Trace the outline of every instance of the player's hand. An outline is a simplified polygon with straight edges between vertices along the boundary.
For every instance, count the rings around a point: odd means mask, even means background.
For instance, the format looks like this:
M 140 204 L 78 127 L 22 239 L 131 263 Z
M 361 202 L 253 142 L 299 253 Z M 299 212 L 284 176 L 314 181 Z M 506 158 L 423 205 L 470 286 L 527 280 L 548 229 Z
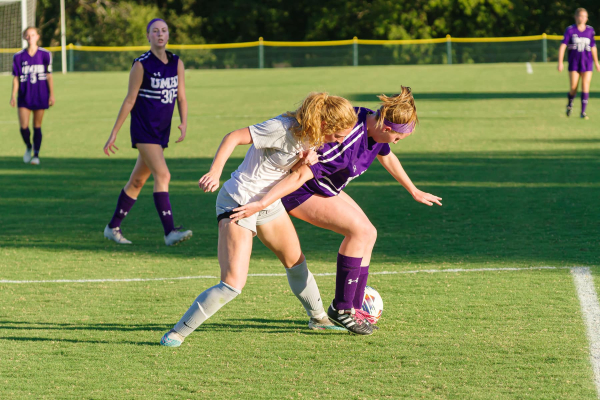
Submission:
M 16 99 L 13 97 L 11 97 L 10 102 L 11 107 L 15 108 L 14 107 L 16 106 Z
M 317 152 L 312 149 L 306 151 L 304 151 L 299 154 L 300 162 L 301 163 L 298 164 L 311 166 L 319 162 L 318 156 Z
M 55 103 L 55 99 L 53 95 L 52 94 L 49 98 L 49 105 L 50 107 L 54 105 Z
M 179 138 L 177 139 L 176 143 L 182 142 L 185 138 L 187 129 L 187 123 L 183 123 L 179 125 L 178 128 L 181 132 L 181 134 Z
M 564 64 L 561 62 L 559 62 L 558 65 L 558 71 L 561 72 L 562 72 L 564 68 Z
M 260 202 L 252 202 L 242 206 L 234 209 L 235 214 L 230 215 L 230 219 L 234 222 L 241 219 L 249 217 L 262 210 L 265 208 Z
M 199 187 L 205 192 L 213 192 L 217 190 L 219 186 L 220 173 L 210 171 L 199 179 Z
M 110 155 L 109 151 L 115 154 L 115 152 L 113 149 L 119 150 L 117 146 L 115 144 L 117 134 L 112 132 L 109 138 L 104 147 L 104 152 L 107 156 L 111 156 Z
M 422 191 L 417 189 L 415 193 L 412 194 L 414 199 L 418 202 L 430 206 L 432 206 L 434 203 L 440 206 L 442 206 L 441 202 L 442 198 Z
M 596 63 L 596 65 L 595 65 L 598 72 L 600 72 L 600 63 Z

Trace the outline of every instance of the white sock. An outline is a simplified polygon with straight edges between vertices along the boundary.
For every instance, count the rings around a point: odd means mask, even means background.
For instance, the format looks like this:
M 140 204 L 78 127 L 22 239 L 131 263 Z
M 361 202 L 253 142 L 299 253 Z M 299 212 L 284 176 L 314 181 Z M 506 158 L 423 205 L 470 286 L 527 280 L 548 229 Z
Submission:
M 318 287 L 312 273 L 308 270 L 306 260 L 303 261 L 303 262 L 291 268 L 286 268 L 286 271 L 289 284 L 292 291 L 300 301 L 304 307 L 308 316 L 319 319 L 326 316 Z
M 226 304 L 239 295 L 240 291 L 221 281 L 220 283 L 204 291 L 196 298 L 194 302 L 173 329 L 175 331 L 184 338 L 191 334 L 194 330 Z

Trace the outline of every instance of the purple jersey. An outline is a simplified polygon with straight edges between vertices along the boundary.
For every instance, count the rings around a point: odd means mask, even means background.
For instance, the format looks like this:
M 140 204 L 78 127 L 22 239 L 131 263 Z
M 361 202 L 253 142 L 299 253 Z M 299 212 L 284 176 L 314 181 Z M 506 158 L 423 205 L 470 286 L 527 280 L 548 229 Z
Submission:
M 143 80 L 134 106 L 131 112 L 131 125 L 130 129 L 133 148 L 138 143 L 160 144 L 163 148 L 168 147 L 173 111 L 178 92 L 178 56 L 167 51 L 168 63 L 164 63 L 149 50 L 133 62 L 140 62 L 144 71 Z
M 32 110 L 45 109 L 49 109 L 49 89 L 46 76 L 52 72 L 52 56 L 50 52 L 38 46 L 38 51 L 31 57 L 26 49 L 22 50 L 15 54 L 13 58 L 13 75 L 19 78 L 18 107 L 23 107 Z
M 366 123 L 366 119 L 369 114 L 375 114 L 372 110 L 364 108 L 355 108 L 358 115 L 358 122 L 342 143 L 327 143 L 318 152 L 320 162 L 310 167 L 315 177 L 305 183 L 301 188 L 282 199 L 284 205 L 288 211 L 301 204 L 314 194 L 329 197 L 336 196 L 345 188 L 348 183 L 365 172 L 378 155 L 387 156 L 391 151 L 389 144 L 385 143 L 377 143 L 372 139 L 368 137 Z
M 591 51 L 591 47 L 595 47 L 594 30 L 591 26 L 586 26 L 585 30 L 582 32 L 578 30 L 577 25 L 574 24 L 568 27 L 565 32 L 564 37 L 561 43 L 567 45 L 568 55 L 569 71 L 587 72 L 593 70 L 593 59 Z

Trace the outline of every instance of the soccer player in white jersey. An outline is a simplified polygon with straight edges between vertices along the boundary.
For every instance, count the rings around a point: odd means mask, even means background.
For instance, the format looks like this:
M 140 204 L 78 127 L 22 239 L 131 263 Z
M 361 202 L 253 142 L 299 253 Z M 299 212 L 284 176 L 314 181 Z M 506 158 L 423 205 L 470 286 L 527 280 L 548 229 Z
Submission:
M 236 146 L 252 144 L 242 163 L 220 190 L 216 204 L 216 210 L 219 233 L 218 256 L 221 272 L 220 283 L 202 292 L 176 325 L 163 336 L 160 343 L 165 346 L 176 347 L 201 324 L 226 304 L 240 294 L 246 282 L 252 247 L 252 240 L 260 226 L 274 220 L 287 219 L 287 224 L 279 234 L 291 245 L 299 247 L 297 235 L 280 201 L 274 202 L 264 209 L 248 217 L 234 221 L 229 218 L 235 208 L 247 203 L 259 200 L 273 187 L 283 179 L 308 149 L 320 147 L 324 143 L 341 142 L 356 123 L 357 117 L 352 105 L 346 99 L 324 93 L 311 93 L 304 100 L 302 104 L 296 111 L 283 114 L 259 124 L 234 131 L 225 136 L 215 156 L 210 171 L 199 180 L 200 187 L 206 191 L 215 191 L 219 185 L 219 181 L 224 165 Z M 322 306 L 311 304 L 321 302 L 320 298 L 304 298 L 301 293 L 295 293 L 309 314 L 313 323 L 332 326 Z M 281 260 L 287 268 L 304 263 L 304 256 L 300 253 Z M 321 315 L 310 315 L 309 311 L 320 308 Z
M 18 114 L 22 138 L 27 148 L 23 158 L 23 162 L 35 165 L 40 165 L 39 153 L 42 141 L 42 131 L 41 126 L 45 110 L 55 104 L 52 73 L 52 56 L 50 52 L 38 46 L 40 36 L 36 27 L 27 27 L 23 33 L 23 38 L 28 42 L 28 47 L 16 53 L 13 59 L 13 84 L 10 102 L 11 107 L 18 106 Z M 34 125 L 33 144 L 31 142 L 31 135 L 29 127 L 30 116 L 32 112 Z

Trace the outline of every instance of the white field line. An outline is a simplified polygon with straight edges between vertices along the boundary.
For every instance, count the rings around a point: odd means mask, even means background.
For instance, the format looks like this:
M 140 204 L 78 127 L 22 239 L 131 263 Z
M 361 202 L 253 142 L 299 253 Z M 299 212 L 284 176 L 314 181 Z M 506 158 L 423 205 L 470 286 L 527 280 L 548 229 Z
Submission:
M 533 74 L 533 70 L 532 65 L 530 62 L 527 62 L 526 65 L 526 69 L 528 74 Z
M 600 398 L 600 306 L 596 292 L 591 272 L 589 267 L 573 267 L 571 271 L 579 299 L 584 320 L 589 344 L 590 360 L 592 367 L 598 398 Z
M 137 282 L 160 281 L 182 280 L 203 279 L 219 279 L 215 276 L 204 275 L 202 276 L 162 277 L 160 278 L 131 278 L 115 279 L 111 278 L 97 279 L 69 279 L 47 280 L 0 280 L 0 284 L 21 284 L 52 283 L 93 283 L 116 282 Z M 433 269 L 405 271 L 386 271 L 372 272 L 368 275 L 387 275 L 406 274 L 429 273 L 449 273 L 472 272 L 516 271 L 570 269 L 575 267 L 564 267 L 541 266 L 537 267 L 517 268 L 482 268 L 464 269 L 460 268 L 456 269 Z M 260 273 L 258 274 L 248 274 L 249 277 L 286 277 L 285 273 Z M 337 275 L 334 273 L 315 273 L 314 276 L 332 276 Z

